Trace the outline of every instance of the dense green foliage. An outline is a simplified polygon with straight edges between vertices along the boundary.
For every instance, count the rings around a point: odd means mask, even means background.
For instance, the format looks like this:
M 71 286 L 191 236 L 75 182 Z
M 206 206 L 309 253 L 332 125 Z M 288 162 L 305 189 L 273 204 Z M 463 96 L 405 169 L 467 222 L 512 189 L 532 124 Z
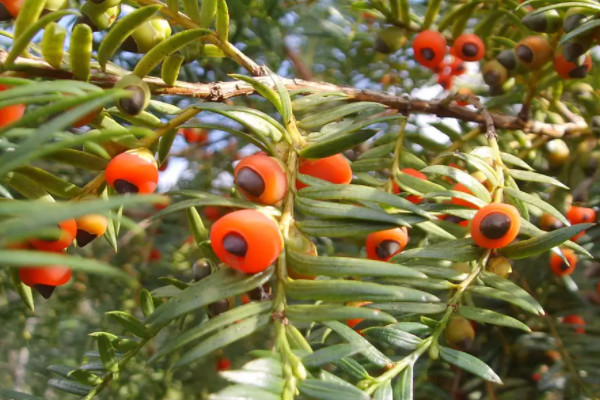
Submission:
M 2 23 L 0 97 L 0 398 L 15 399 L 339 399 L 600 399 L 600 274 L 597 221 L 574 218 L 574 206 L 593 207 L 600 205 L 598 123 L 600 75 L 595 52 L 600 35 L 600 3 L 592 0 L 573 1 L 249 0 L 106 0 L 102 1 L 0 0 L 13 17 Z M 273 218 L 282 234 L 283 250 L 273 265 L 255 274 L 240 273 L 221 262 L 210 239 L 211 227 L 219 217 L 237 209 L 256 209 Z M 260 150 L 277 159 L 289 184 L 280 201 L 265 205 L 250 201 L 233 181 L 235 161 Z M 486 44 L 483 59 L 465 64 L 466 72 L 459 75 L 451 55 L 434 71 L 417 64 L 412 46 L 415 35 L 430 29 L 450 46 L 464 33 L 474 33 Z M 157 194 L 123 194 L 105 168 L 116 156 L 148 147 L 161 167 Z M 521 218 L 518 238 L 491 250 L 477 245 L 469 227 L 479 208 L 491 203 L 513 204 Z M 59 240 L 58 222 L 91 214 L 106 216 L 106 233 L 85 247 L 52 253 L 15 244 L 36 239 Z M 20 280 L 19 269 L 56 265 L 73 269 L 72 279 L 45 299 Z M 352 169 L 352 183 L 336 184 L 299 172 L 304 159 L 317 159 L 343 154 Z M 369 255 L 368 234 L 399 227 L 408 227 L 408 245 L 388 259 Z M 254 230 L 251 243 L 270 248 L 279 238 Z M 581 49 L 572 66 L 555 60 Z M 575 79 L 565 65 L 586 72 Z M 202 138 L 182 137 L 192 127 Z

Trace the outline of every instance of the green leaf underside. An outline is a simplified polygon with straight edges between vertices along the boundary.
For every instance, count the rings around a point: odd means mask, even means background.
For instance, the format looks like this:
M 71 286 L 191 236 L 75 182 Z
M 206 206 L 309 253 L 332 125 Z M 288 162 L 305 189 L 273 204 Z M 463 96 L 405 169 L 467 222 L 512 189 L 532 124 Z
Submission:
M 398 286 L 386 285 L 382 285 L 370 282 L 353 281 L 345 280 L 295 280 L 286 284 L 286 293 L 292 298 L 302 300 L 320 300 L 341 302 L 366 300 L 369 301 L 392 301 L 427 302 L 436 302 L 440 300 L 435 296 L 423 291 Z
M 255 288 L 267 282 L 273 273 L 272 267 L 264 271 L 251 275 L 247 275 L 228 268 L 210 275 L 204 279 L 190 286 L 171 298 L 165 303 L 156 308 L 155 312 L 146 318 L 146 323 L 149 323 L 151 327 L 157 327 L 173 319 L 220 299 L 240 294 Z
M 234 325 L 230 326 L 207 338 L 199 344 L 188 351 L 178 359 L 173 368 L 179 368 L 189 364 L 205 356 L 215 350 L 220 349 L 259 330 L 267 325 L 271 320 L 271 315 L 257 315 L 247 318 Z
M 291 305 L 286 308 L 285 314 L 289 319 L 297 321 L 304 321 L 308 322 L 317 321 L 343 320 L 354 319 L 363 319 L 391 323 L 397 321 L 390 315 L 378 310 L 358 307 L 334 305 Z
M 355 276 L 379 276 L 396 277 L 417 278 L 426 279 L 426 275 L 411 268 L 399 265 L 391 264 L 386 262 L 348 257 L 333 257 L 321 256 L 317 257 L 303 254 L 298 252 L 290 251 L 287 254 L 288 263 L 291 268 L 297 272 L 310 275 L 322 275 L 334 277 Z
M 308 379 L 301 382 L 299 386 L 300 391 L 311 398 L 321 400 L 338 400 L 342 398 L 349 400 L 367 400 L 370 398 L 367 394 L 356 388 L 347 386 L 340 383 L 329 381 L 324 381 L 313 379 Z
M 440 356 L 444 361 L 457 366 L 478 376 L 488 381 L 495 383 L 502 384 L 502 381 L 494 371 L 482 361 L 475 357 L 467 353 L 444 347 L 440 347 Z

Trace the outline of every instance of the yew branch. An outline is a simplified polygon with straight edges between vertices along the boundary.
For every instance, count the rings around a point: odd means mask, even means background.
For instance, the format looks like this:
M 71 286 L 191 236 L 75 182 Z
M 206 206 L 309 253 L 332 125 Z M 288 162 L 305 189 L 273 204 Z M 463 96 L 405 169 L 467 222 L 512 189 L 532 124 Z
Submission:
M 480 109 L 473 109 L 461 106 L 448 99 L 424 100 L 388 94 L 370 90 L 362 90 L 347 86 L 341 86 L 325 82 L 310 81 L 298 79 L 280 78 L 288 90 L 297 90 L 309 92 L 341 92 L 347 95 L 350 101 L 371 101 L 385 105 L 403 114 L 428 114 L 482 124 L 486 126 L 493 126 L 500 130 L 517 130 L 555 138 L 588 132 L 589 128 L 584 121 L 579 120 L 558 124 L 552 124 L 532 120 L 526 121 L 516 116 L 496 112 L 482 113 Z M 209 101 L 218 102 L 235 97 L 253 95 L 255 91 L 250 84 L 237 80 L 225 82 L 195 83 L 177 81 L 174 86 L 168 86 L 161 78 L 148 76 L 144 79 L 150 86 L 153 94 L 185 96 Z M 27 76 L 60 79 L 76 79 L 70 71 L 54 69 L 41 58 L 24 58 L 20 57 L 15 62 L 13 70 L 23 73 Z M 112 87 L 120 78 L 120 70 L 110 67 L 106 73 L 93 68 L 90 81 L 102 87 Z M 274 87 L 274 82 L 270 76 L 255 77 L 263 83 Z M 4 61 L 8 53 L 0 49 L 0 62 Z

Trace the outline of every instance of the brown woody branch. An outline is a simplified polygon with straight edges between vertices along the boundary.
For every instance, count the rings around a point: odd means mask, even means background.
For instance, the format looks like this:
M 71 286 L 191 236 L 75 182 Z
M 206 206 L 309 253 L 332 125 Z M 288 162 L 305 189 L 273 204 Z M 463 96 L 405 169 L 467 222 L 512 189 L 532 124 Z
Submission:
M 347 95 L 350 101 L 371 101 L 385 105 L 403 114 L 428 114 L 488 125 L 492 122 L 497 129 L 517 130 L 557 138 L 567 135 L 590 131 L 587 124 L 581 120 L 559 124 L 552 124 L 536 121 L 524 121 L 518 117 L 494 112 L 486 113 L 466 107 L 460 106 L 448 99 L 434 100 L 413 99 L 407 96 L 397 96 L 369 90 L 360 90 L 352 87 L 335 85 L 331 83 L 282 78 L 283 83 L 290 90 L 303 90 L 307 92 L 341 92 Z M 177 81 L 175 86 L 168 86 L 158 77 L 146 77 L 145 81 L 149 84 L 153 94 L 186 96 L 216 102 L 235 97 L 253 95 L 255 91 L 250 84 L 238 80 L 226 82 L 196 83 Z M 20 57 L 16 61 L 12 69 L 33 77 L 44 77 L 56 79 L 75 79 L 70 71 L 54 69 L 41 58 L 24 58 Z M 91 82 L 102 87 L 111 87 L 121 78 L 117 69 L 110 69 L 105 73 L 98 69 L 92 69 Z M 268 85 L 275 85 L 269 76 L 255 78 Z M 7 55 L 6 51 L 0 49 L 0 62 L 4 61 Z
M 299 52 L 291 48 L 287 45 L 284 45 L 285 54 L 295 67 L 300 78 L 311 81 L 313 77 L 311 70 L 306 66 L 301 57 Z

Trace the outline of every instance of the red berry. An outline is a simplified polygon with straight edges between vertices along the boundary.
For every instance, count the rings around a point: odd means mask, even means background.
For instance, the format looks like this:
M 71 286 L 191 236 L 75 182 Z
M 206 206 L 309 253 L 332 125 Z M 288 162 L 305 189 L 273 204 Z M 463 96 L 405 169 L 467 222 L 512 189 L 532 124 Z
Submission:
M 365 320 L 362 318 L 358 318 L 354 319 L 350 319 L 346 321 L 347 326 L 353 329 L 356 325 Z M 357 302 L 351 302 L 347 304 L 348 306 L 359 307 L 369 304 L 373 303 L 369 301 L 359 301 Z
M 564 225 L 557 218 L 552 215 L 548 213 L 542 213 L 538 219 L 538 224 L 541 229 L 547 231 L 552 231 L 563 227 Z
M 0 0 L 0 4 L 6 9 L 13 19 L 15 19 L 22 8 L 24 3 L 24 0 Z
M 374 232 L 368 235 L 366 241 L 366 245 L 367 257 L 373 260 L 386 261 L 403 250 L 409 239 L 406 228 L 392 228 L 392 229 Z
M 538 69 L 548 62 L 552 57 L 552 48 L 547 39 L 542 36 L 529 36 L 518 42 L 515 47 L 515 54 L 522 65 L 530 69 Z
M 352 170 L 346 158 L 341 154 L 337 154 L 335 155 L 315 160 L 301 159 L 299 163 L 298 172 L 307 175 L 322 179 L 335 184 L 347 184 L 351 182 L 352 178 Z M 296 188 L 299 189 L 306 187 L 306 185 L 297 180 L 296 181 Z
M 154 192 L 156 188 L 158 180 L 158 167 L 153 155 L 148 149 L 143 148 L 129 150 L 114 157 L 109 163 L 106 168 L 105 173 L 107 183 L 116 190 L 119 194 L 132 193 L 138 193 L 145 194 Z
M 413 48 L 415 60 L 420 64 L 428 68 L 433 68 L 439 65 L 443 60 L 446 53 L 446 41 L 442 34 L 436 31 L 427 30 L 418 34 L 413 41 Z
M 459 205 L 474 209 L 479 209 L 479 206 L 476 205 L 466 200 L 456 197 L 452 197 L 451 199 L 451 203 L 457 205 Z M 451 190 L 458 191 L 472 195 L 472 193 L 467 187 L 460 183 L 457 183 Z
M 222 358 L 217 359 L 216 366 L 217 371 L 223 371 L 228 370 L 230 369 L 232 364 L 230 359 L 229 359 L 225 357 L 220 357 Z
M 247 209 L 232 212 L 219 219 L 212 225 L 210 235 L 211 245 L 214 251 L 221 261 L 233 268 L 246 273 L 255 273 L 265 270 L 277 259 L 283 249 L 283 241 L 277 224 L 273 219 L 256 210 Z
M 596 221 L 596 213 L 594 209 L 586 207 L 571 206 L 567 212 L 566 217 L 572 225 L 573 224 L 588 223 L 592 223 Z
M 411 168 L 405 168 L 400 171 L 407 174 L 419 179 L 426 180 L 428 179 L 426 175 L 415 169 Z M 415 204 L 420 204 L 423 200 L 423 198 L 417 195 L 409 195 L 405 198 Z M 393 188 L 393 192 L 398 195 L 401 191 L 398 185 L 394 181 Z
M 158 167 L 158 171 L 165 171 L 168 167 L 168 163 L 169 165 L 168 159 L 165 159 L 162 164 Z
M 181 132 L 185 138 L 188 143 L 201 143 L 205 142 L 208 136 L 208 131 L 204 129 L 198 128 L 181 128 Z
M 556 275 L 560 277 L 572 274 L 576 267 L 578 259 L 576 255 L 572 250 L 568 249 L 561 249 L 562 253 L 567 260 L 568 264 L 564 262 L 562 258 L 556 253 L 551 253 L 550 260 L 550 265 L 552 272 Z
M 223 210 L 219 207 L 213 206 L 207 206 L 203 208 L 202 212 L 205 216 L 206 218 L 212 222 L 213 222 L 220 218 L 224 214 Z
M 463 87 L 458 90 L 458 94 L 461 95 L 472 95 L 473 93 L 469 88 Z M 466 106 L 470 103 L 467 101 L 466 101 L 457 100 L 456 103 L 461 106 Z
M 61 231 L 60 237 L 56 240 L 51 241 L 39 239 L 31 239 L 30 242 L 36 249 L 44 251 L 52 251 L 54 252 L 61 251 L 68 247 L 74 240 L 76 236 L 77 232 L 77 227 L 76 223 L 74 219 L 69 219 L 59 223 L 58 226 Z
M 450 74 L 456 76 L 462 75 L 466 72 L 466 68 L 464 62 L 460 58 L 456 57 L 455 56 L 450 64 L 449 63 L 450 69 Z
M 561 78 L 566 79 L 571 79 L 575 78 L 577 79 L 584 78 L 588 74 L 592 67 L 592 60 L 589 54 L 581 56 L 573 62 L 567 61 L 562 52 L 556 50 L 553 61 L 554 69 Z
M 517 209 L 512 205 L 500 203 L 492 203 L 481 208 L 476 214 L 472 222 L 470 230 L 473 240 L 481 247 L 489 249 L 495 249 L 504 247 L 512 242 L 518 234 L 521 224 L 520 216 Z
M 441 85 L 444 90 L 449 90 L 452 88 L 453 84 L 453 76 L 449 74 L 439 74 L 437 78 L 437 82 L 440 86 Z
M 237 185 L 244 196 L 251 201 L 267 205 L 272 205 L 281 201 L 285 196 L 287 192 L 287 176 L 281 165 L 275 158 L 260 154 L 256 154 L 243 158 L 236 166 L 234 170 L 234 178 Z
M 35 288 L 44 298 L 49 298 L 53 292 L 55 287 L 66 284 L 70 279 L 72 275 L 71 267 L 57 266 L 48 266 L 44 267 L 19 268 L 19 276 L 22 282 L 28 286 Z
M 251 302 L 251 300 L 248 295 L 244 293 L 240 297 L 240 301 L 241 299 L 242 304 L 247 304 Z
M 15 104 L 0 108 L 0 129 L 15 122 L 22 118 L 25 112 L 26 107 L 25 104 Z M 17 3 L 22 4 L 22 0 L 18 2 L 2 2 L 12 15 L 12 12 L 9 4 L 13 4 Z M 0 92 L 8 89 L 11 87 L 1 84 L 0 85 Z M 17 16 L 14 13 L 13 16 Z
M 81 118 L 73 123 L 72 127 L 77 128 L 82 127 L 88 125 L 101 113 L 102 109 L 103 108 L 99 108 L 99 109 L 94 110 L 85 115 Z
M 580 334 L 584 334 L 585 332 L 585 321 L 581 316 L 574 314 L 570 314 L 572 315 L 567 315 L 563 317 L 562 322 L 566 324 L 577 325 L 574 329 L 576 333 Z
M 166 197 L 164 201 L 153 203 L 153 208 L 158 211 L 162 210 L 169 206 L 171 202 L 171 198 L 170 197 Z
M 445 214 L 439 216 L 438 219 L 443 220 L 447 221 L 445 222 L 455 223 L 461 226 L 466 227 L 468 226 L 469 222 L 468 220 L 452 215 Z
M 433 71 L 437 73 L 437 74 L 446 75 L 458 76 L 464 74 L 466 70 L 464 61 L 455 56 L 451 56 L 449 61 L 444 61 L 439 65 L 433 68 Z
M 453 47 L 453 54 L 457 57 L 465 61 L 479 61 L 484 57 L 485 53 L 485 45 L 479 36 L 472 34 L 461 34 L 454 42 Z
M 98 237 L 105 233 L 109 222 L 105 216 L 97 214 L 88 214 L 76 219 L 77 232 L 76 234 L 77 246 L 83 247 Z
M 596 222 L 596 211 L 592 208 L 572 206 L 567 212 L 566 217 L 572 225 L 583 223 L 592 223 Z M 572 241 L 576 241 L 586 233 L 584 231 L 577 234 L 571 238 Z
M 151 252 L 150 253 L 149 259 L 153 261 L 159 261 L 162 257 L 161 251 L 156 248 L 152 248 Z

